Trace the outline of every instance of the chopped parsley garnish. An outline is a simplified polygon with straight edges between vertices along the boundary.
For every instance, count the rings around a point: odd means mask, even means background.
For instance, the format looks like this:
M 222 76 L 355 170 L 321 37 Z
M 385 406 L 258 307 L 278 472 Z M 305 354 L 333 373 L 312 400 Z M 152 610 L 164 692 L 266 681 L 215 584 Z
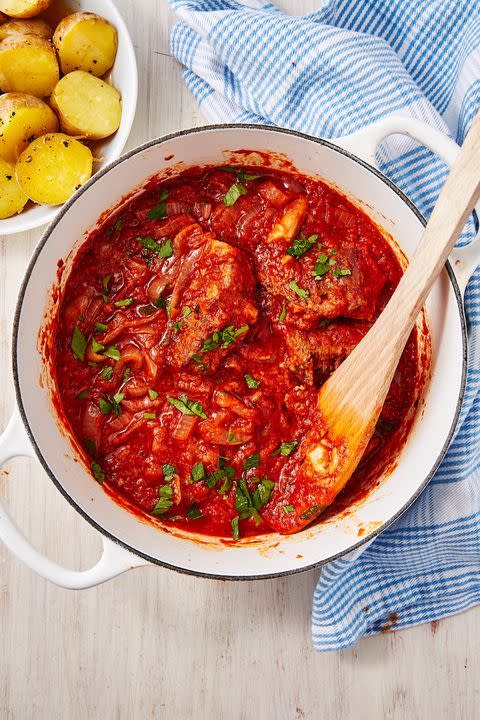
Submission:
M 106 324 L 100 322 L 96 322 L 95 321 L 93 333 L 103 333 L 107 331 L 108 327 Z
M 94 339 L 96 338 L 92 338 L 92 350 L 95 354 L 102 353 L 105 349 L 104 345 L 103 345 Z
M 186 415 L 195 415 L 206 420 L 207 416 L 203 411 L 202 406 L 199 401 L 189 401 L 187 395 L 180 395 L 179 398 L 167 397 L 167 401 L 173 405 L 177 409 L 181 412 Z
M 259 511 L 267 503 L 270 498 L 275 483 L 265 476 L 258 484 L 253 494 L 252 499 L 253 504 L 256 510 Z
M 214 488 L 219 481 L 223 480 L 222 485 L 216 490 L 220 495 L 224 495 L 231 489 L 235 475 L 235 469 L 229 465 L 224 458 L 219 457 L 217 465 L 217 469 L 205 477 L 204 480 L 205 485 L 210 488 Z
M 205 477 L 205 469 L 202 461 L 198 461 L 192 468 L 191 472 L 191 476 L 192 482 L 197 482 L 201 480 Z
M 156 309 L 153 305 L 148 305 L 146 306 L 140 307 L 139 310 L 140 314 L 144 316 L 148 316 L 154 313 Z
M 287 310 L 286 302 L 284 302 L 282 309 L 278 318 L 278 322 L 280 323 L 283 323 L 285 319 Z
M 257 468 L 259 466 L 260 456 L 259 454 L 254 454 L 245 459 L 245 460 L 243 464 L 243 468 L 244 470 L 248 470 L 253 468 Z
M 303 513 L 299 516 L 302 520 L 306 520 L 310 519 L 321 511 L 322 507 L 319 505 L 313 505 Z
M 117 361 L 119 360 L 121 356 L 119 350 L 114 346 L 110 346 L 102 353 L 106 356 L 112 359 Z
M 332 276 L 336 278 L 338 278 L 351 275 L 352 274 L 350 269 L 346 268 L 334 268 L 332 272 Z
M 151 388 L 148 388 L 148 394 L 151 400 L 155 400 L 158 396 L 158 392 Z
M 280 455 L 284 456 L 288 456 L 294 451 L 298 444 L 298 441 L 293 441 L 289 442 L 283 442 L 269 455 L 272 457 Z
M 125 383 L 129 380 L 131 372 L 130 367 L 127 366 L 125 370 L 123 375 L 122 382 Z
M 96 442 L 91 439 L 87 438 L 83 438 L 82 442 L 87 451 L 92 455 L 96 455 Z
M 284 513 L 288 515 L 289 514 L 293 512 L 295 512 L 295 507 L 292 505 L 285 505 L 287 506 L 282 506 L 282 509 Z
M 183 317 L 188 317 L 191 313 L 192 311 L 190 307 L 189 306 L 185 306 L 182 310 L 182 313 Z
M 166 308 L 167 306 L 167 304 L 165 299 L 166 298 L 160 297 L 156 299 L 151 303 L 157 308 Z
M 76 399 L 79 400 L 85 399 L 89 397 L 89 391 L 86 389 L 85 389 L 81 391 L 76 395 Z
M 245 519 L 249 517 L 253 517 L 256 525 L 261 524 L 262 519 L 254 505 L 252 498 L 248 490 L 246 482 L 244 478 L 239 478 L 236 487 L 236 494 L 235 507 L 241 519 Z
M 101 465 L 94 461 L 92 461 L 90 465 L 91 470 L 95 479 L 99 484 L 103 484 L 103 483 L 105 479 L 105 473 L 101 466 Z
M 182 321 L 178 321 L 172 325 L 173 330 L 177 333 L 178 332 L 182 329 L 183 325 L 183 323 Z
M 156 416 L 154 412 L 145 412 L 143 416 L 145 420 L 146 419 L 148 420 L 150 419 L 155 420 L 156 418 Z
M 164 476 L 167 481 L 171 480 L 176 473 L 176 468 L 174 465 L 170 464 L 162 464 L 162 469 Z
M 147 216 L 149 220 L 157 220 L 161 219 L 165 217 L 167 213 L 166 201 L 170 192 L 167 189 L 160 194 L 159 203 L 152 207 L 149 212 Z
M 239 517 L 237 514 L 231 521 L 232 535 L 232 539 L 236 541 L 239 537 Z
M 134 298 L 128 298 L 120 300 L 114 302 L 115 307 L 127 307 L 133 304 L 134 302 Z
M 112 276 L 111 275 L 107 275 L 102 278 L 102 287 L 105 293 L 109 293 L 110 284 Z
M 85 357 L 85 353 L 87 345 L 87 340 L 83 334 L 76 324 L 73 329 L 73 333 L 71 343 L 71 348 L 75 357 L 80 361 L 84 361 Z
M 314 246 L 318 239 L 318 234 L 313 234 L 307 238 L 303 232 L 293 241 L 293 244 L 287 248 L 286 253 L 291 256 L 295 258 L 300 258 Z
M 224 204 L 228 207 L 232 206 L 238 199 L 242 195 L 246 195 L 248 191 L 246 187 L 242 183 L 238 182 L 232 185 L 227 192 L 224 198 Z
M 192 520 L 197 519 L 203 517 L 203 513 L 201 509 L 199 508 L 198 503 L 193 502 L 186 512 L 186 518 Z
M 260 381 L 253 378 L 253 376 L 246 374 L 244 376 L 247 386 L 252 389 L 258 388 L 260 384 Z
M 248 324 L 237 329 L 235 329 L 234 325 L 230 325 L 219 331 L 214 332 L 211 337 L 206 339 L 200 352 L 205 352 L 215 350 L 219 348 L 225 349 L 232 343 L 233 343 L 235 339 L 249 330 Z
M 299 297 L 303 300 L 306 300 L 309 296 L 310 294 L 308 290 L 303 288 L 299 286 L 296 280 L 292 279 L 289 283 L 289 286 L 292 291 Z
M 244 171 L 238 168 L 234 167 L 221 167 L 220 169 L 233 173 L 236 175 L 240 182 L 244 182 L 257 179 L 261 177 L 261 174 L 251 174 Z
M 120 218 L 118 218 L 115 222 L 114 226 L 114 230 L 117 231 L 121 230 L 122 226 L 122 222 Z
M 173 503 L 172 499 L 173 495 L 173 491 L 171 486 L 167 483 L 160 487 L 159 487 L 158 491 L 159 499 L 156 504 L 151 513 L 155 516 L 160 516 L 164 514 L 172 507 Z
M 156 242 L 153 238 L 149 237 L 144 238 L 137 236 L 137 241 L 141 243 L 144 247 L 150 250 L 156 254 L 161 258 L 165 259 L 170 258 L 173 254 L 173 248 L 171 239 L 167 239 L 162 243 Z
M 101 374 L 101 378 L 107 380 L 111 380 L 113 375 L 113 368 L 110 366 L 106 366 L 102 369 Z
M 335 265 L 335 261 L 332 257 L 334 253 L 328 255 L 321 253 L 318 258 L 315 264 L 313 274 L 316 280 L 321 280 L 329 271 L 331 267 Z
M 113 396 L 105 394 L 105 398 L 100 397 L 98 401 L 98 405 L 100 410 L 102 414 L 107 414 L 112 413 L 116 419 L 121 413 L 121 403 L 124 398 L 124 393 L 117 393 Z

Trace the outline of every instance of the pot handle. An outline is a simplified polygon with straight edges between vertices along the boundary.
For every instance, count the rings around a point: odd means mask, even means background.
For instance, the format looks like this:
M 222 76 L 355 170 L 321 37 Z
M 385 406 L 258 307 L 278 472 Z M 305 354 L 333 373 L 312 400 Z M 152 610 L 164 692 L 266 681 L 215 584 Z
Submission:
M 461 148 L 455 142 L 442 132 L 421 121 L 410 117 L 398 115 L 391 115 L 377 121 L 353 134 L 336 139 L 335 143 L 356 155 L 372 166 L 377 168 L 376 157 L 376 151 L 380 143 L 387 137 L 394 134 L 400 134 L 408 136 L 423 144 L 435 153 L 451 168 Z M 449 258 L 463 296 L 466 287 L 471 276 L 480 263 L 480 229 L 476 236 L 469 245 L 454 249 Z M 480 203 L 474 208 L 478 220 L 480 220 Z
M 120 574 L 135 567 L 148 564 L 148 562 L 132 554 L 102 535 L 103 549 L 101 557 L 93 567 L 84 571 L 74 571 L 66 569 L 51 561 L 35 549 L 20 531 L 8 514 L 0 500 L 0 538 L 10 551 L 24 563 L 42 577 L 60 586 L 70 589 L 84 589 L 92 587 L 111 579 Z M 0 436 L 0 468 L 11 458 L 19 456 L 36 457 L 17 408 L 16 407 L 4 431 Z

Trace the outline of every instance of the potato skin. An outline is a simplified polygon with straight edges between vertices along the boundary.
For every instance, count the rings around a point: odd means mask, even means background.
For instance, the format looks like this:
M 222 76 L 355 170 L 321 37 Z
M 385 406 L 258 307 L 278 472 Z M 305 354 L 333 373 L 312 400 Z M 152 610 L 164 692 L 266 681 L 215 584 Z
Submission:
M 67 74 L 76 70 L 82 70 L 98 77 L 102 76 L 113 66 L 118 46 L 118 38 L 116 29 L 105 19 L 93 13 L 87 12 L 78 12 L 65 17 L 56 28 L 53 38 L 53 42 L 59 56 L 62 73 Z
M 58 63 L 54 49 L 49 41 L 34 35 L 16 35 L 5 39 L 0 44 L 0 89 L 5 92 L 21 92 L 40 97 L 45 97 L 51 94 L 59 78 L 59 70 Z
M 0 219 L 8 218 L 21 212 L 28 200 L 27 196 L 20 187 L 17 182 L 15 175 L 15 166 L 0 158 Z
M 75 71 L 63 77 L 56 86 L 51 97 L 51 104 L 58 114 L 62 130 L 70 134 L 98 140 L 110 136 L 118 129 L 121 119 L 121 97 L 116 89 L 102 80 L 83 71 Z
M 16 163 L 15 172 L 18 183 L 26 195 L 32 200 L 40 204 L 58 205 L 64 202 L 83 184 L 88 180 L 92 173 L 93 159 L 90 149 L 77 140 L 62 133 L 50 133 L 34 140 L 22 153 Z
M 0 11 L 11 17 L 20 18 L 30 18 L 36 16 L 48 8 L 53 0 L 0 0 Z
M 21 153 L 33 139 L 47 133 L 57 132 L 58 128 L 58 120 L 52 109 L 44 102 L 36 97 L 21 93 L 6 93 L 0 96 L 0 157 L 9 162 L 15 163 Z
M 0 25 L 0 40 L 17 35 L 34 35 L 47 40 L 51 39 L 53 31 L 49 24 L 41 18 L 35 18 L 30 20 L 24 20 L 18 19 L 9 20 Z

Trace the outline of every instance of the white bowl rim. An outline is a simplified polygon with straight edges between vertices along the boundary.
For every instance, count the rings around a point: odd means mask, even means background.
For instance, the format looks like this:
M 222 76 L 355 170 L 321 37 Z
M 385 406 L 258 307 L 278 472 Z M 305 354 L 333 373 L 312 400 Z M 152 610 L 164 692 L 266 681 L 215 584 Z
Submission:
M 427 475 L 409 499 L 394 515 L 347 548 L 326 558 L 299 568 L 258 575 L 224 575 L 185 568 L 161 560 L 135 548 L 106 529 L 80 507 L 57 479 L 49 466 L 38 445 L 26 414 L 21 393 L 18 366 L 19 324 L 25 293 L 37 260 L 54 229 L 80 196 L 104 175 L 121 163 L 150 148 L 175 138 L 198 133 L 222 130 L 246 129 L 259 130 L 294 136 L 325 146 L 357 163 L 377 177 L 406 204 L 425 228 L 427 223 L 426 219 L 411 200 L 383 173 L 349 151 L 326 139 L 314 137 L 299 131 L 261 124 L 233 123 L 207 125 L 184 129 L 152 139 L 126 152 L 97 172 L 66 202 L 44 232 L 29 262 L 19 291 L 14 318 L 12 338 L 12 370 L 17 404 L 26 432 L 41 465 L 56 487 L 69 503 L 87 522 L 104 536 L 121 547 L 153 564 L 185 574 L 211 579 L 238 581 L 272 579 L 304 572 L 318 568 L 349 554 L 372 540 L 398 520 L 403 513 L 411 507 L 431 480 L 442 461 L 453 438 L 460 414 L 466 386 L 468 342 L 462 295 L 453 269 L 447 260 L 445 267 L 457 301 L 462 337 L 462 372 L 458 398 L 450 429 L 444 444 Z
M 138 100 L 138 70 L 135 52 L 132 39 L 125 21 L 114 0 L 103 0 L 115 16 L 116 30 L 121 33 L 126 43 L 126 50 L 129 57 L 128 65 L 131 69 L 131 77 L 129 83 L 129 103 L 122 106 L 121 124 L 115 134 L 111 137 L 115 139 L 116 147 L 112 153 L 109 163 L 94 173 L 92 177 L 101 172 L 122 156 L 122 152 L 129 138 L 136 112 Z M 37 207 L 45 211 L 42 215 L 28 219 L 28 213 L 21 212 L 8 218 L 0 219 L 0 238 L 31 230 L 48 225 L 59 215 L 66 203 L 55 206 L 38 204 Z M 2 222 L 14 226 L 6 230 L 2 228 Z M 122 98 L 126 95 L 123 91 Z M 72 197 L 76 196 L 77 190 Z

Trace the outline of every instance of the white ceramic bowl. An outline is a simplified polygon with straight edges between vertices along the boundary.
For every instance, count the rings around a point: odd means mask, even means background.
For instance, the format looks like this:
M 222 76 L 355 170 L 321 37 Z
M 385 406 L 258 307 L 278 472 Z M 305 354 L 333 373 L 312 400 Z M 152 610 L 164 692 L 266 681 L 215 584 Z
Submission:
M 137 103 L 138 81 L 136 60 L 131 39 L 125 23 L 114 3 L 113 0 L 69 0 L 67 4 L 70 12 L 87 11 L 94 12 L 110 21 L 118 31 L 118 49 L 116 59 L 111 74 L 111 82 L 121 94 L 122 100 L 122 115 L 120 125 L 116 133 L 98 145 L 98 152 L 103 159 L 102 162 L 93 164 L 96 173 L 114 160 L 119 157 L 127 141 L 133 121 Z M 37 205 L 30 203 L 27 209 L 19 214 L 7 219 L 0 219 L 0 236 L 26 231 L 45 225 L 51 221 L 63 206 Z
M 163 531 L 116 504 L 93 479 L 78 459 L 68 433 L 63 429 L 52 405 L 49 366 L 37 348 L 39 333 L 54 311 L 50 292 L 57 282 L 57 261 L 65 260 L 64 283 L 71 262 L 87 234 L 103 213 L 121 203 L 123 197 L 141 188 L 150 177 L 179 163 L 184 165 L 229 164 L 231 152 L 243 148 L 286 155 L 302 173 L 320 176 L 357 199 L 375 221 L 389 232 L 410 257 L 423 232 L 424 220 L 407 198 L 375 169 L 340 146 L 372 160 L 378 140 L 394 132 L 412 133 L 435 149 L 449 163 L 459 150 L 453 142 L 419 122 L 394 117 L 335 144 L 289 131 L 256 126 L 217 126 L 176 133 L 136 148 L 93 177 L 64 207 L 45 233 L 29 265 L 19 298 L 14 326 L 13 363 L 18 409 L 0 440 L 0 464 L 16 454 L 35 454 L 61 493 L 104 537 L 104 555 L 93 569 L 79 573 L 65 570 L 40 555 L 23 537 L 0 506 L 0 537 L 17 556 L 45 577 L 63 586 L 79 588 L 97 584 L 131 567 L 151 562 L 203 576 L 239 579 L 271 577 L 304 570 L 347 553 L 389 526 L 416 498 L 437 468 L 452 436 L 464 391 L 466 364 L 466 334 L 461 291 L 478 257 L 478 242 L 454 258 L 459 281 L 448 266 L 433 288 L 427 304 L 431 330 L 433 361 L 431 383 L 423 407 L 396 468 L 344 516 L 338 515 L 289 537 L 273 534 L 254 540 L 248 538 L 233 546 L 217 539 Z

